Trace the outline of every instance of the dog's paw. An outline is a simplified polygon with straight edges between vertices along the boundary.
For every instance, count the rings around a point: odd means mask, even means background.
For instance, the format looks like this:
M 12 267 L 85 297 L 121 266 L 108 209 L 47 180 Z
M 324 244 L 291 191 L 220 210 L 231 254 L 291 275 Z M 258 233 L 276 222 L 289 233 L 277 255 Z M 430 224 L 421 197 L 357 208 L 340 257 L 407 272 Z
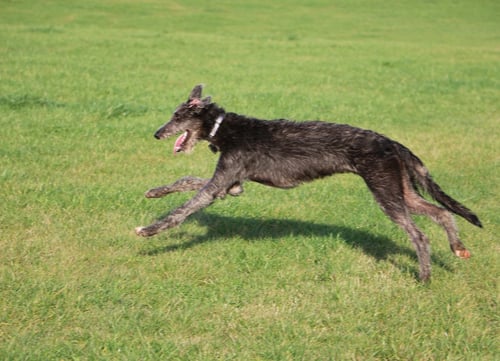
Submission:
M 164 188 L 166 187 L 160 187 L 158 188 L 154 188 L 149 190 L 145 192 L 145 197 L 148 198 L 159 198 L 169 193 L 167 189 Z
M 144 195 L 145 195 L 146 198 L 157 198 L 159 197 L 157 191 L 156 193 L 155 189 L 151 189 L 147 191 L 146 191 Z
M 157 233 L 156 232 L 152 232 L 148 227 L 136 227 L 135 230 L 136 235 L 144 237 L 148 237 L 152 236 Z
M 228 191 L 228 193 L 232 196 L 237 196 L 241 195 L 244 191 L 243 186 L 240 184 L 234 184 Z
M 471 252 L 466 249 L 459 249 L 454 251 L 455 255 L 459 257 L 460 258 L 465 259 L 469 259 L 471 256 Z

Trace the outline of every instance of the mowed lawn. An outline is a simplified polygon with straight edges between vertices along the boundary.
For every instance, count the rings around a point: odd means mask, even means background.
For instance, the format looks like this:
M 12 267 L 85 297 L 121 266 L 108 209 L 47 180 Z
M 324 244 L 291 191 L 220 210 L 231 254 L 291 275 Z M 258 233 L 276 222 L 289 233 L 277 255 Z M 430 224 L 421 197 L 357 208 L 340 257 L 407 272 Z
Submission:
M 0 1 L 0 360 L 500 360 L 498 297 L 499 293 L 500 45 L 500 3 L 496 1 L 325 1 L 94 1 L 24 1 Z M 444 231 L 426 218 L 416 220 L 431 240 L 433 275 L 429 285 L 417 282 L 418 262 L 407 235 L 385 217 L 360 178 L 352 175 L 335 176 L 285 191 L 248 183 L 242 196 L 219 201 L 189 219 L 181 226 L 148 240 L 136 237 L 133 228 L 156 220 L 187 200 L 191 194 L 176 194 L 160 200 L 145 200 L 144 191 L 188 175 L 210 177 L 217 159 L 202 142 L 191 155 L 172 155 L 173 139 L 158 143 L 152 136 L 198 82 L 226 110 L 268 119 L 320 120 L 347 123 L 381 132 L 411 148 L 425 163 L 444 190 L 478 214 L 485 228 L 480 230 L 457 216 L 460 233 L 473 258 L 464 262 L 451 254 Z

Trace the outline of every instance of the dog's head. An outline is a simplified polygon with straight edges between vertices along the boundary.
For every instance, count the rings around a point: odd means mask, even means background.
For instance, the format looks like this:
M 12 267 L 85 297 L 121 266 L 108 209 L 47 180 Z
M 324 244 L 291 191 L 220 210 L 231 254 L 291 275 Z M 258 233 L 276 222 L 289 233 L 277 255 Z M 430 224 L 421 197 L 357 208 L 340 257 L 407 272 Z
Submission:
M 176 110 L 169 121 L 155 132 L 155 138 L 160 140 L 182 132 L 182 133 L 177 139 L 174 146 L 174 153 L 191 151 L 196 143 L 205 137 L 206 130 L 204 129 L 203 116 L 211 102 L 211 97 L 201 98 L 203 85 L 198 85 L 193 88 L 187 101 L 181 104 Z

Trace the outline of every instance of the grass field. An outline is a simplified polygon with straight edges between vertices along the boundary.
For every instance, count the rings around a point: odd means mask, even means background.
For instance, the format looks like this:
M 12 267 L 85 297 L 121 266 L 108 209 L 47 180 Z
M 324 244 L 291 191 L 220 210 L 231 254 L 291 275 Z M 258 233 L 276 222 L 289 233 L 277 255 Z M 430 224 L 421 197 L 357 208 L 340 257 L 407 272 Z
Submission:
M 0 1 L 0 360 L 496 360 L 500 359 L 498 298 L 500 213 L 499 202 L 500 136 L 500 4 L 496 1 L 325 1 L 152 1 Z M 452 256 L 444 232 L 425 218 L 416 220 L 432 241 L 433 280 L 428 286 L 417 282 L 418 262 L 407 236 L 382 214 L 360 178 L 348 175 L 327 178 L 286 192 L 248 183 L 244 195 L 215 203 L 177 228 L 147 241 L 134 236 L 134 226 L 146 225 L 188 199 L 189 194 L 173 195 L 160 200 L 144 200 L 143 191 L 189 174 L 209 177 L 217 158 L 201 143 L 192 155 L 171 155 L 173 140 L 158 142 L 151 136 L 197 83 L 206 83 L 206 92 L 228 110 L 264 118 L 319 119 L 374 129 L 404 143 L 423 159 L 437 181 L 448 193 L 474 210 L 486 226 L 481 230 L 457 218 L 463 240 L 474 256 L 466 262 Z

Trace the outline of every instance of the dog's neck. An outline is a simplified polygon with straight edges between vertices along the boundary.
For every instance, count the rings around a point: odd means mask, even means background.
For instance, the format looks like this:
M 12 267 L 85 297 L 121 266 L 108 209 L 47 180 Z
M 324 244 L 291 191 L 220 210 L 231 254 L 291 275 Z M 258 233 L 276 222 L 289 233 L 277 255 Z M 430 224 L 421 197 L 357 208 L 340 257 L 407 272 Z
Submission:
M 222 122 L 223 122 L 225 113 L 222 113 L 217 117 L 213 126 L 209 134 L 209 138 L 214 138 Z

